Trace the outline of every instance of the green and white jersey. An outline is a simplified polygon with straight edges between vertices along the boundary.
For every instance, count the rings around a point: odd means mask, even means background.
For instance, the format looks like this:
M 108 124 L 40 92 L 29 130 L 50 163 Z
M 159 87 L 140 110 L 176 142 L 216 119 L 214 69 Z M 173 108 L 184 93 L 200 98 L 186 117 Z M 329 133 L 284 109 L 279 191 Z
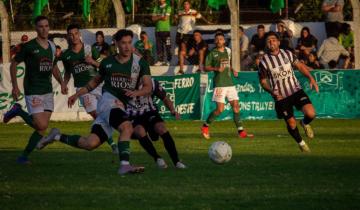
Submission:
M 101 63 L 99 69 L 99 73 L 104 80 L 103 93 L 107 92 L 111 94 L 120 100 L 126 107 L 131 99 L 131 98 L 125 95 L 125 90 L 136 90 L 140 82 L 140 79 L 145 75 L 150 75 L 150 69 L 148 63 L 142 58 L 134 54 L 133 53 L 128 62 L 122 64 L 116 60 L 115 56 L 110 56 L 104 59 Z
M 218 68 L 223 65 L 226 69 L 222 72 L 215 71 L 214 74 L 214 87 L 225 87 L 234 86 L 234 84 L 232 78 L 232 72 L 230 68 L 231 57 L 230 52 L 231 52 L 229 48 L 225 48 L 224 52 L 221 52 L 216 49 L 218 48 L 214 48 L 207 56 L 206 59 L 205 66 L 209 66 Z
M 74 79 L 74 86 L 78 88 L 81 87 L 85 86 L 91 79 L 93 77 L 97 74 L 96 67 L 89 64 L 85 62 L 85 56 L 87 55 L 91 55 L 93 59 L 99 61 L 100 55 L 98 51 L 94 48 L 92 48 L 88 45 L 84 45 L 81 50 L 77 53 L 75 52 L 71 49 L 70 48 L 64 51 L 59 59 L 63 62 L 64 66 L 66 72 L 72 74 L 72 75 Z
M 167 20 L 158 20 L 156 23 L 156 27 L 155 25 L 156 32 L 169 31 L 170 31 L 170 22 L 171 8 L 169 5 L 165 4 L 161 6 L 157 5 L 153 10 L 153 15 L 168 16 Z
M 53 92 L 52 91 L 52 79 L 53 57 L 54 59 L 52 45 L 55 45 L 49 41 L 49 45 L 47 49 L 45 49 L 35 40 L 37 39 L 33 39 L 28 42 L 24 44 L 14 58 L 17 63 L 24 62 L 25 64 L 25 68 L 24 87 L 25 95 L 41 95 Z

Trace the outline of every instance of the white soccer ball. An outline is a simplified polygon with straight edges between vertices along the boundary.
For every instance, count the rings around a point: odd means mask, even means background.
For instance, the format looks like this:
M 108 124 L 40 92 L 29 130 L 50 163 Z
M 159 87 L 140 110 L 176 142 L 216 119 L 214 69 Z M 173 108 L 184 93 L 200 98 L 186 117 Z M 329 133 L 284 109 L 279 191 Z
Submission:
M 230 161 L 232 156 L 232 150 L 229 144 L 225 142 L 221 141 L 216 141 L 218 142 L 214 142 L 210 147 L 208 152 L 209 156 L 209 157 L 214 163 L 219 164 L 223 164 Z

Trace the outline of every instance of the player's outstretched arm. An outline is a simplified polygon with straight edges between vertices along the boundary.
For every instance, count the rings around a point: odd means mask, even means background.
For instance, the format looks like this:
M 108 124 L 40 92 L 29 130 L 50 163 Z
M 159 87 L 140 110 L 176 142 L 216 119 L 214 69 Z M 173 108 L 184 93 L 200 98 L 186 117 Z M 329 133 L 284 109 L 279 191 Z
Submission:
M 306 77 L 309 79 L 310 87 L 311 89 L 314 88 L 316 92 L 319 92 L 319 89 L 317 84 L 315 80 L 310 73 L 309 68 L 309 67 L 305 65 L 305 64 L 301 62 L 297 62 L 295 65 L 300 72 Z
M 162 100 L 164 104 L 168 109 L 169 109 L 171 114 L 178 120 L 180 119 L 180 115 L 177 111 L 176 113 L 176 110 L 172 101 L 167 97 L 166 97 Z
M 98 86 L 103 80 L 102 76 L 100 75 L 96 75 L 89 81 L 85 87 L 83 87 L 73 95 L 68 98 L 68 107 L 70 107 L 71 108 L 77 99 L 78 98 L 83 95 L 90 92 Z
M 19 96 L 20 96 L 20 91 L 18 87 L 17 78 L 16 76 L 17 70 L 16 68 L 18 64 L 15 60 L 12 60 L 10 67 L 10 73 L 12 85 L 12 96 L 15 101 L 17 101 Z

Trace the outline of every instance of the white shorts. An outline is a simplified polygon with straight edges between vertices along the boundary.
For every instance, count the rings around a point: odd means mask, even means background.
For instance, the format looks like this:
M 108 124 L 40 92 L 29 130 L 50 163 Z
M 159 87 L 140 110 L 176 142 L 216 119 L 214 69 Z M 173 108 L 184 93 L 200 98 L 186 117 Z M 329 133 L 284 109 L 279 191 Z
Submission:
M 113 132 L 113 128 L 110 125 L 108 121 L 108 119 L 105 119 L 106 115 L 104 114 L 100 115 L 99 114 L 95 120 L 94 122 L 93 120 L 92 126 L 96 125 L 96 124 L 101 126 L 106 134 L 107 134 L 108 139 L 109 138 L 111 137 Z
M 229 101 L 239 100 L 238 94 L 236 89 L 235 86 L 230 86 L 228 87 L 218 87 L 214 88 L 213 96 L 212 101 L 218 102 L 220 103 L 224 103 L 225 105 L 225 99 L 227 98 L 228 102 Z
M 99 85 L 99 86 L 90 92 L 79 97 L 80 102 L 88 114 L 89 113 L 95 111 L 96 111 L 98 101 L 101 99 L 102 85 Z M 80 89 L 81 88 L 76 88 L 77 93 Z
M 53 93 L 47 93 L 49 94 L 39 95 L 27 95 L 25 96 L 25 100 L 28 112 L 30 115 L 43 112 L 46 111 L 53 112 L 54 110 L 54 100 Z

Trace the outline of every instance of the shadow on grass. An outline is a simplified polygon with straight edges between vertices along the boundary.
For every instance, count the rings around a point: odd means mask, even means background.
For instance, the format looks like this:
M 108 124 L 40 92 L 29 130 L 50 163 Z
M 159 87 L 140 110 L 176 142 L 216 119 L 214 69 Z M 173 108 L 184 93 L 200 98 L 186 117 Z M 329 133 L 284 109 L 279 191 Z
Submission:
M 35 153 L 31 157 L 34 162 L 31 166 L 19 166 L 14 162 L 19 151 L 1 151 L 0 174 L 0 197 L 1 209 L 175 209 L 359 209 L 360 205 L 359 156 L 349 157 L 321 157 L 301 154 L 292 156 L 286 155 L 235 155 L 229 164 L 222 165 L 215 165 L 208 160 L 206 152 L 182 154 L 182 158 L 189 168 L 185 170 L 176 170 L 168 159 L 168 155 L 164 155 L 169 164 L 169 168 L 165 170 L 158 169 L 150 158 L 143 152 L 132 152 L 132 162 L 145 164 L 146 170 L 143 175 L 117 176 L 118 160 L 110 152 L 100 151 L 84 152 L 50 149 L 41 152 Z

